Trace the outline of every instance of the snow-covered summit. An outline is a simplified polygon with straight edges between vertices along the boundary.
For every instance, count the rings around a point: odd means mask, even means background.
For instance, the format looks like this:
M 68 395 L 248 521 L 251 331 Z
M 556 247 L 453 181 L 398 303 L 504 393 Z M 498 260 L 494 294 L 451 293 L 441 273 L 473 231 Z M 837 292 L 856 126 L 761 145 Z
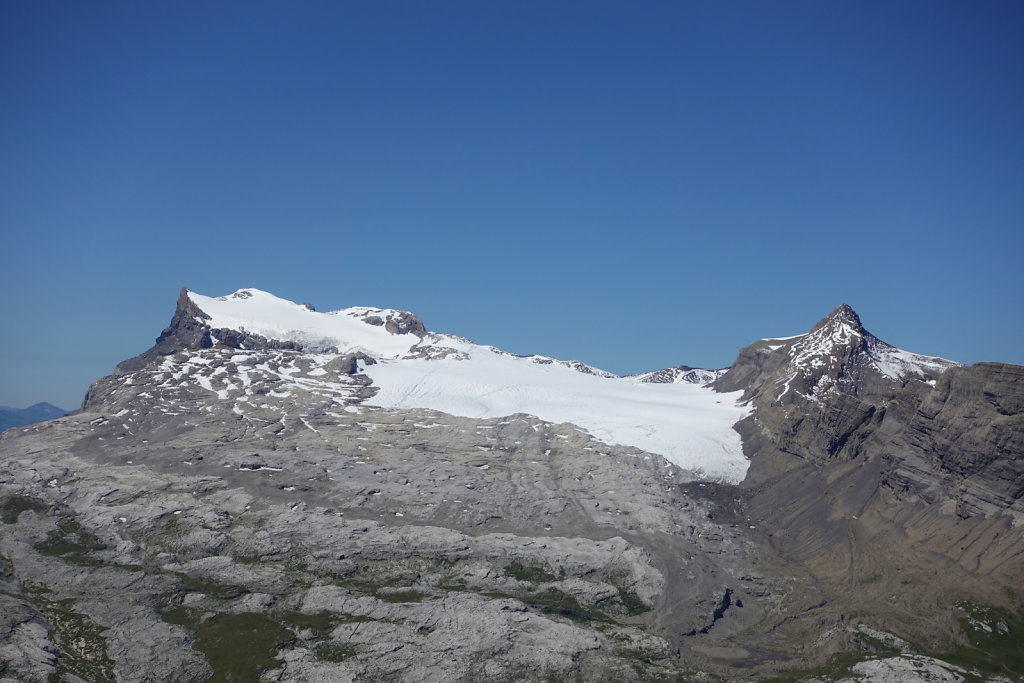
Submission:
M 192 292 L 186 294 L 202 315 L 196 315 L 197 321 L 208 326 L 213 330 L 226 329 L 255 335 L 278 342 L 292 342 L 309 352 L 333 350 L 340 353 L 361 352 L 375 357 L 392 358 L 407 354 L 412 347 L 420 343 L 424 329 L 422 323 L 411 313 L 389 309 L 357 307 L 322 313 L 307 305 L 300 305 L 254 288 L 244 288 L 226 296 L 208 297 Z

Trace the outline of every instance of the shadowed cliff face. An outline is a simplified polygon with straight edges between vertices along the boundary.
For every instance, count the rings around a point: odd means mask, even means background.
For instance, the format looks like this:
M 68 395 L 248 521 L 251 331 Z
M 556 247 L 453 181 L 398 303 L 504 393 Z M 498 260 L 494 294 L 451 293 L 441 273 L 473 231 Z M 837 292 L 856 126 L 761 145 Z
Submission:
M 879 429 L 872 434 L 865 448 L 867 454 L 884 458 L 889 481 L 905 500 L 921 500 L 927 503 L 954 502 L 956 514 L 963 518 L 1006 513 L 1023 522 L 1021 501 L 1024 492 L 1024 367 L 997 363 L 980 363 L 973 366 L 950 369 L 939 378 L 934 387 L 916 387 L 902 393 L 889 404 Z
M 920 642 L 942 643 L 957 627 L 944 615 L 956 599 L 973 599 L 996 604 L 1021 604 L 1015 591 L 1024 581 L 1024 424 L 1024 367 L 987 362 L 968 367 L 897 350 L 864 330 L 852 309 L 842 306 L 814 327 L 809 334 L 786 340 L 762 340 L 742 350 L 736 363 L 715 385 L 724 390 L 744 390 L 744 398 L 756 406 L 753 414 L 737 425 L 752 463 L 743 487 L 748 491 L 751 518 L 760 521 L 767 543 L 789 561 L 810 570 L 836 604 L 851 610 L 871 609 L 885 618 L 890 628 Z

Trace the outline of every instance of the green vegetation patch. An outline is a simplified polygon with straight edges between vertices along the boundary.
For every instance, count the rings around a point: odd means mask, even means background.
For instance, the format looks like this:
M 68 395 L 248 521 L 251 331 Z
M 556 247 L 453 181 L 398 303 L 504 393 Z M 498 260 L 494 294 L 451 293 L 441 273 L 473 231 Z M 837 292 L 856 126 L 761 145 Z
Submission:
M 964 601 L 956 604 L 965 614 L 959 620 L 962 628 L 970 643 L 950 653 L 941 655 L 942 659 L 965 668 L 974 669 L 991 674 L 1000 674 L 1015 680 L 1024 679 L 1024 615 L 1014 615 L 1002 609 Z
M 0 518 L 6 524 L 13 524 L 17 523 L 19 515 L 23 512 L 30 510 L 42 514 L 48 511 L 49 507 L 45 502 L 38 499 L 26 496 L 14 495 L 7 498 L 0 507 Z
M 342 623 L 354 623 L 372 621 L 371 617 L 341 613 L 322 611 L 310 614 L 294 611 L 284 613 L 281 617 L 285 624 L 297 628 L 302 628 L 312 630 L 314 635 L 322 637 Z
M 185 607 L 177 607 L 163 611 L 162 616 L 165 621 L 182 626 L 194 633 L 196 641 L 196 647 L 208 660 L 214 671 L 208 683 L 227 683 L 257 681 L 261 674 L 276 664 L 274 657 L 279 649 L 295 638 L 290 631 L 268 616 L 258 613 L 243 613 L 237 614 L 219 613 L 204 619 L 202 611 Z
M 574 597 L 556 588 L 552 587 L 539 592 L 526 595 L 511 595 L 506 593 L 489 591 L 480 593 L 480 595 L 494 599 L 505 599 L 512 598 L 520 601 L 544 614 L 561 616 L 574 621 L 585 622 L 604 622 L 613 623 L 606 613 L 596 608 L 581 606 Z
M 391 603 L 415 603 L 422 602 L 427 595 L 421 592 L 413 590 L 400 590 L 402 591 L 384 592 L 380 592 L 376 593 L 376 597 L 383 601 Z
M 114 663 L 107 655 L 105 639 L 102 634 L 106 629 L 98 625 L 89 618 L 73 609 L 74 603 L 73 599 L 52 600 L 47 597 L 49 591 L 41 585 L 27 583 L 22 586 L 24 595 L 45 614 L 51 626 L 51 634 L 60 651 L 57 672 L 50 677 L 54 681 L 62 680 L 64 674 L 71 674 L 88 681 L 99 683 L 115 682 Z
M 602 611 L 593 607 L 584 607 L 579 604 L 575 597 L 555 588 L 549 588 L 541 592 L 523 599 L 526 604 L 539 609 L 542 613 L 559 615 L 575 621 L 610 621 L 609 617 Z
M 419 579 L 416 573 L 404 569 L 397 572 L 392 568 L 361 566 L 344 575 L 330 574 L 329 579 L 331 583 L 349 590 L 371 595 L 386 602 L 397 603 L 407 603 L 420 602 L 429 595 L 413 589 L 410 585 Z
M 541 567 L 536 566 L 526 565 L 516 560 L 507 565 L 504 570 L 504 575 L 520 581 L 536 583 L 555 581 L 558 578 Z
M 317 657 L 324 661 L 337 662 L 344 661 L 356 655 L 358 650 L 350 643 L 326 642 L 317 644 L 313 651 Z
M 765 683 L 790 683 L 795 681 L 814 680 L 836 680 L 846 677 L 852 673 L 852 667 L 860 662 L 872 659 L 877 659 L 879 655 L 860 652 L 841 652 L 831 656 L 827 663 L 815 668 L 789 672 L 782 676 L 765 679 Z
M 57 528 L 49 533 L 46 540 L 35 545 L 36 550 L 45 556 L 55 556 L 62 557 L 65 561 L 83 566 L 100 566 L 104 563 L 89 554 L 93 551 L 107 548 L 96 535 L 83 529 L 78 522 L 70 518 L 61 518 L 58 523 Z
M 645 613 L 652 609 L 633 592 L 619 588 L 619 599 L 622 605 L 625 609 L 628 615 L 633 616 Z
M 1015 615 L 1003 609 L 967 602 L 961 602 L 956 604 L 964 615 L 958 620 L 970 643 L 947 653 L 925 653 L 938 660 L 976 673 L 964 674 L 965 679 L 971 683 L 981 683 L 995 675 L 1011 680 L 1024 680 L 1024 615 Z M 850 674 L 853 666 L 862 661 L 896 656 L 900 653 L 890 645 L 866 634 L 857 634 L 857 641 L 866 651 L 836 653 L 825 665 L 812 669 L 795 672 L 770 680 L 778 683 L 811 679 L 836 680 Z
M 182 581 L 182 590 L 189 592 L 201 593 L 220 600 L 232 600 L 248 593 L 248 589 L 242 586 L 221 583 L 208 577 L 180 574 Z
M 864 650 L 856 651 L 846 651 L 833 654 L 825 664 L 813 668 L 788 672 L 783 676 L 767 679 L 767 683 L 787 683 L 795 681 L 814 680 L 838 680 L 852 675 L 853 667 L 860 662 L 901 655 L 899 649 L 873 636 L 858 631 L 854 637 L 857 644 Z
M 455 578 L 453 579 L 446 580 L 437 584 L 437 588 L 450 592 L 463 592 L 468 590 L 468 585 L 464 578 Z

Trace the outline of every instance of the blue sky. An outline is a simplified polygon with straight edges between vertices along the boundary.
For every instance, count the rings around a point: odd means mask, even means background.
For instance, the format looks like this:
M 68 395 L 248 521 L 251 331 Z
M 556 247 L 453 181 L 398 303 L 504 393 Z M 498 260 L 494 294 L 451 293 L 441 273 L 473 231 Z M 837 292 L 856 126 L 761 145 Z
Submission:
M 678 364 L 718 367 L 731 363 L 740 347 L 760 337 L 801 333 L 842 301 L 854 305 L 871 331 L 904 348 L 970 363 L 989 359 L 1024 364 L 1024 5 L 1008 1 L 954 2 L 526 2 L 40 2 L 0 4 L 0 190 L 1 284 L 7 293 L 0 336 L 0 404 L 21 406 L 42 400 L 77 408 L 89 382 L 148 347 L 170 318 L 180 286 L 213 296 L 252 286 L 328 310 L 356 304 L 417 311 L 429 327 L 520 352 L 575 358 L 622 374 Z

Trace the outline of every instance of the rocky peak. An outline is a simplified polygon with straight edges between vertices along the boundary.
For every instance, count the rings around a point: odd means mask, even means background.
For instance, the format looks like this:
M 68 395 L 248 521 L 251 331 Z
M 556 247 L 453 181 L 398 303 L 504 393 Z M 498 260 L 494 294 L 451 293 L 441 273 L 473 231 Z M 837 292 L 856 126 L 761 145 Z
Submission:
M 210 320 L 210 316 L 199 308 L 188 295 L 191 291 L 184 287 L 180 290 L 176 305 L 174 319 L 188 317 Z
M 936 379 L 944 370 L 957 364 L 946 360 L 904 351 L 879 339 L 866 330 L 858 314 L 844 302 L 813 326 L 807 334 L 785 339 L 763 339 L 743 349 L 732 368 L 714 383 L 717 389 L 725 391 L 744 389 L 748 400 L 758 398 L 769 403 L 781 405 L 806 400 L 818 401 L 830 394 L 839 393 L 857 396 L 868 394 L 888 398 L 911 379 L 930 381 Z
M 812 327 L 811 332 L 817 331 L 823 328 L 848 328 L 863 335 L 867 333 L 863 326 L 860 317 L 852 307 L 845 303 L 842 303 L 836 308 Z
M 124 361 L 117 366 L 116 372 L 121 373 L 137 369 L 156 357 L 168 355 L 184 349 L 209 348 L 212 344 L 209 334 L 209 327 L 205 323 L 210 320 L 210 316 L 199 308 L 189 296 L 190 290 L 182 288 L 177 299 L 175 311 L 168 325 L 155 340 L 155 345 L 142 354 Z
M 853 353 L 866 353 L 869 347 L 881 342 L 865 329 L 858 314 L 848 305 L 843 303 L 813 326 L 808 334 L 804 335 L 793 344 L 793 357 L 795 364 L 803 366 L 809 363 L 813 366 L 819 366 L 825 359 L 840 356 L 848 356 Z

